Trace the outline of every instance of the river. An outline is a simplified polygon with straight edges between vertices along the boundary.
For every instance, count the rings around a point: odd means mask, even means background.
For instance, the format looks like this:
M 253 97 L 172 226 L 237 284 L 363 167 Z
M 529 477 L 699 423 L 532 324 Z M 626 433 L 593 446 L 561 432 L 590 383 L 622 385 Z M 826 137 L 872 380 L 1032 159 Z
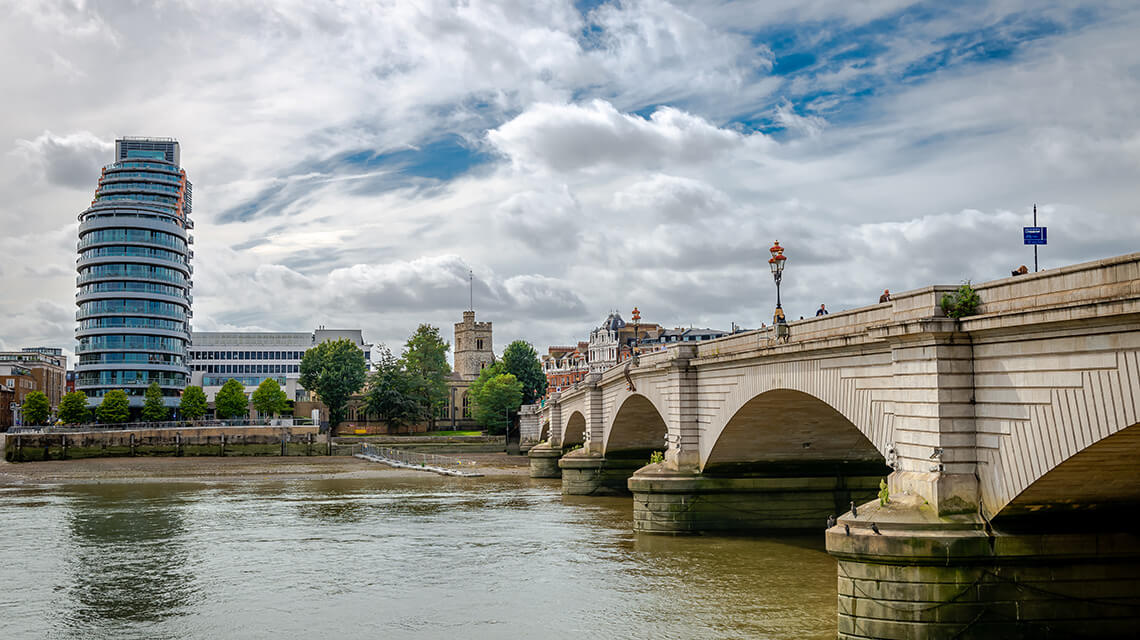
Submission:
M 515 477 L 453 479 L 424 475 L 420 477 L 242 482 L 228 484 L 148 483 L 0 487 L 0 628 L 5 639 L 173 639 L 407 638 L 475 640 L 496 638 L 694 638 L 835 638 L 836 619 L 836 564 L 824 551 L 822 535 L 806 538 L 653 537 L 633 535 L 630 498 L 562 498 L 558 483 Z

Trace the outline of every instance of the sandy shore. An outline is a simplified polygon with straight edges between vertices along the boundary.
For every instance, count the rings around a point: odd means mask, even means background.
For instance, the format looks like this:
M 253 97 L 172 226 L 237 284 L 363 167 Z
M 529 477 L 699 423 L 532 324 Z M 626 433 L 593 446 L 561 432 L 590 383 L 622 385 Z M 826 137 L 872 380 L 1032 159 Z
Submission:
M 182 457 L 91 458 L 77 460 L 13 463 L 0 462 L 0 485 L 51 484 L 87 484 L 133 482 L 191 482 L 272 481 L 286 479 L 322 479 L 435 476 L 427 472 L 391 468 L 385 465 L 350 457 Z M 504 476 L 525 476 L 529 474 L 528 459 L 524 456 L 510 456 L 500 453 L 487 454 L 465 454 L 456 458 L 477 463 L 477 469 L 487 477 Z

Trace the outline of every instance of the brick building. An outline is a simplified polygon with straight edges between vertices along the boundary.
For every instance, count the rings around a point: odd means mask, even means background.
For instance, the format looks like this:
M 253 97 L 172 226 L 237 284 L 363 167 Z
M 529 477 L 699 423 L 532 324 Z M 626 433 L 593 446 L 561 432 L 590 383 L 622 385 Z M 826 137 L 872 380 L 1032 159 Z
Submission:
M 0 364 L 0 389 L 3 389 L 3 395 L 0 395 L 0 422 L 0 430 L 7 430 L 10 426 L 22 424 L 22 413 L 19 407 L 23 405 L 26 396 L 31 392 L 39 390 L 34 376 L 30 368 L 12 364 Z M 12 405 L 16 405 L 15 412 Z
M 590 372 L 588 357 L 589 343 L 582 341 L 575 346 L 556 346 L 548 348 L 548 353 L 542 357 L 542 366 L 547 382 L 549 392 L 561 391 L 582 380 Z
M 54 411 L 58 406 L 66 389 L 66 358 L 60 349 L 41 347 L 32 347 L 18 351 L 0 352 L 0 366 L 15 366 L 27 369 L 34 380 L 35 390 L 42 391 L 47 397 Z

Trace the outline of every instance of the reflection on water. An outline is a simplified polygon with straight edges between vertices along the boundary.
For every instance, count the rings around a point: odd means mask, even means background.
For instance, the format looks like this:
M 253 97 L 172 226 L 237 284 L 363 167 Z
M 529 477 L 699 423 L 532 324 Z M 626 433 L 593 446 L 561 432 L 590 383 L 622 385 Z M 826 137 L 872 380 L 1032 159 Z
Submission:
M 67 522 L 71 534 L 66 549 L 68 606 L 60 611 L 66 629 L 72 630 L 75 637 L 89 637 L 88 630 L 93 627 L 116 633 L 136 623 L 151 623 L 182 614 L 193 603 L 195 588 L 184 539 L 185 527 L 180 512 L 182 501 L 167 488 L 153 485 L 84 486 L 73 492 L 65 504 Z
M 629 498 L 562 498 L 557 482 L 523 480 L 424 478 L 301 481 L 207 486 L 155 484 L 0 490 L 0 519 L 14 544 L 0 546 L 0 569 L 6 589 L 0 599 L 4 638 L 306 638 L 310 637 L 493 638 L 834 638 L 836 565 L 822 550 L 822 538 L 778 539 L 634 536 Z

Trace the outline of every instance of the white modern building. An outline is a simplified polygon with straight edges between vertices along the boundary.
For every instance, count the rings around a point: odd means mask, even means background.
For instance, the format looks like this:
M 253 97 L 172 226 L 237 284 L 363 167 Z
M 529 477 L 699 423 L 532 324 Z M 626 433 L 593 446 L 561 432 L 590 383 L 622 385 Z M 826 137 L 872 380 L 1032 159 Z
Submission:
M 309 394 L 298 384 L 301 360 L 306 350 L 326 341 L 348 338 L 362 350 L 368 369 L 372 370 L 371 355 L 372 344 L 364 342 L 361 329 L 326 329 L 322 327 L 310 332 L 194 332 L 189 350 L 189 362 L 191 370 L 191 384 L 202 387 L 209 400 L 213 400 L 217 392 L 226 381 L 232 378 L 243 384 L 250 393 L 266 379 L 276 379 L 291 400 L 298 401 L 306 400 Z

